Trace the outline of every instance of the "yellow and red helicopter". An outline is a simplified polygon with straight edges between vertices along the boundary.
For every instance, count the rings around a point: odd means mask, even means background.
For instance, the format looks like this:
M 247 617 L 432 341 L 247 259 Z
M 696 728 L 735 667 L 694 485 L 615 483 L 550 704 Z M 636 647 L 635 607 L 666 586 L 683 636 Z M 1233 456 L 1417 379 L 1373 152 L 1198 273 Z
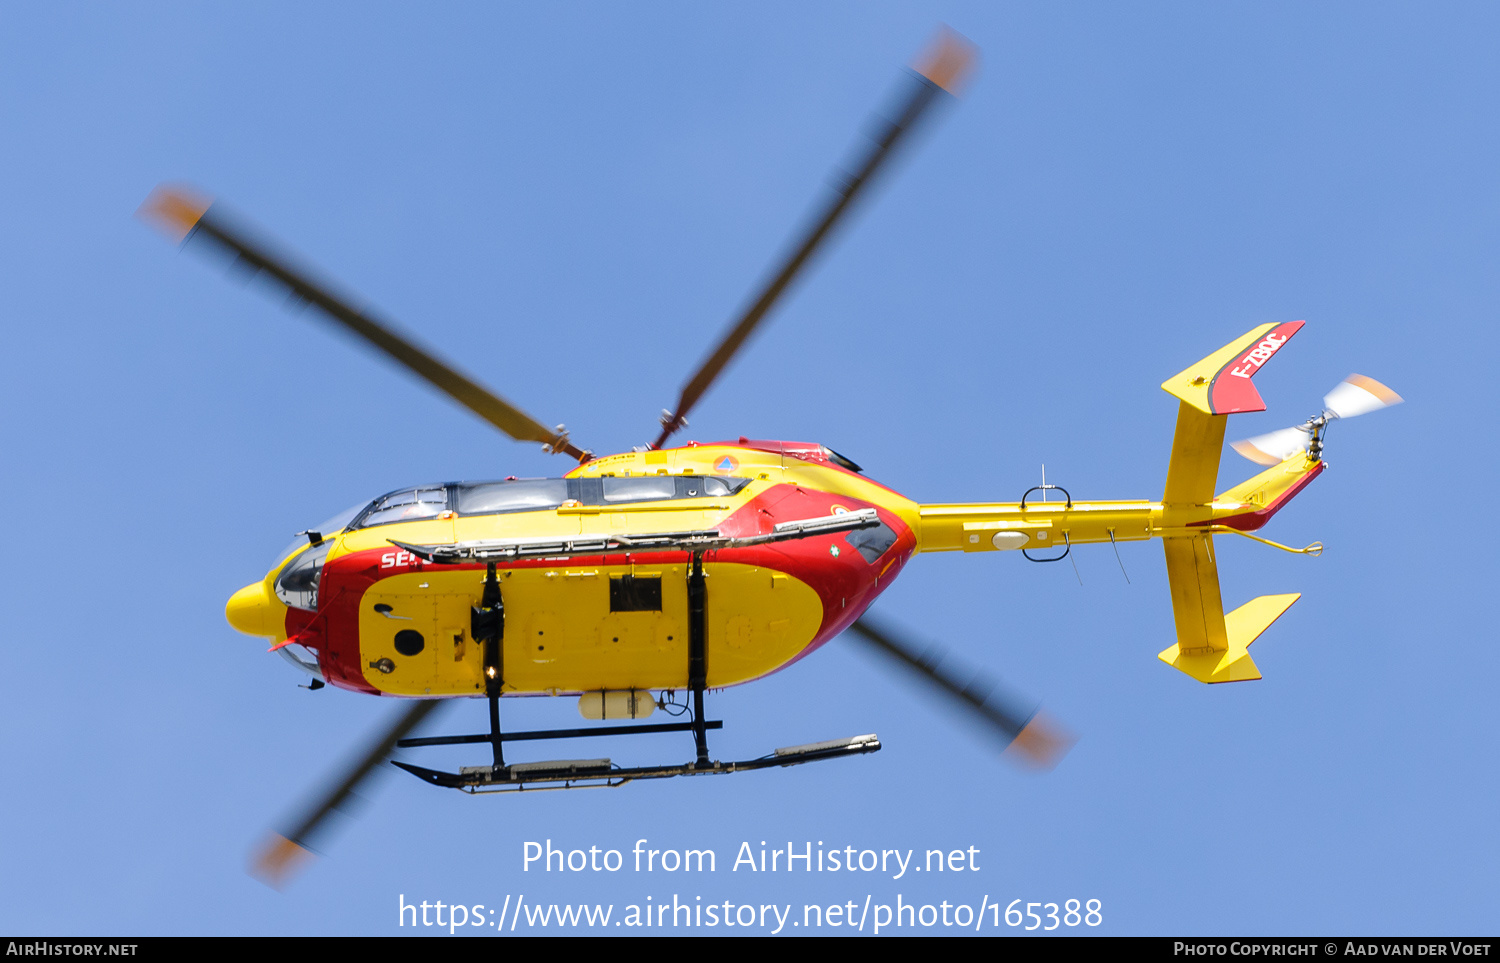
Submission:
M 918 553 L 1015 551 L 1035 562 L 1059 561 L 1077 545 L 1163 539 L 1177 636 L 1159 658 L 1202 683 L 1260 679 L 1247 647 L 1300 596 L 1268 594 L 1224 612 L 1215 560 L 1215 534 L 1253 535 L 1325 468 L 1321 448 L 1328 423 L 1401 401 L 1373 379 L 1353 375 L 1326 397 L 1324 411 L 1304 425 L 1236 444 L 1237 449 L 1270 467 L 1223 493 L 1214 493 L 1228 414 L 1265 409 L 1251 379 L 1304 324 L 1300 321 L 1260 325 L 1162 384 L 1180 403 L 1164 493 L 1160 500 L 1081 501 L 1054 485 L 1034 485 L 1016 502 L 922 505 L 867 477 L 855 463 L 822 444 L 745 438 L 667 447 L 687 416 L 923 115 L 954 91 L 973 62 L 969 44 L 946 33 L 913 71 L 909 94 L 761 290 L 688 383 L 653 443 L 602 457 L 576 447 L 562 427 L 550 429 L 294 266 L 189 189 L 163 186 L 141 211 L 182 241 L 203 238 L 375 347 L 508 435 L 578 461 L 563 477 L 423 485 L 389 492 L 310 531 L 260 579 L 233 593 L 226 616 L 236 630 L 270 639 L 278 652 L 323 685 L 414 700 L 360 761 L 262 854 L 261 872 L 277 878 L 307 849 L 326 818 L 398 746 L 487 745 L 490 761 L 452 773 L 395 763 L 432 784 L 477 792 L 604 785 L 683 775 L 732 773 L 877 751 L 873 734 L 780 749 L 757 759 L 727 762 L 710 758 L 705 693 L 764 677 L 802 659 L 845 631 L 883 651 L 967 708 L 1021 757 L 1048 766 L 1067 742 L 1031 710 L 971 686 L 889 627 L 872 622 L 865 611 Z M 506 763 L 506 742 L 674 731 L 692 733 L 696 755 L 689 762 L 623 768 L 606 759 Z M 499 722 L 503 696 L 575 695 L 585 719 L 633 721 L 573 729 L 507 733 Z M 413 738 L 410 733 L 436 705 L 453 697 L 488 701 L 487 733 Z M 639 723 L 658 708 L 682 721 Z

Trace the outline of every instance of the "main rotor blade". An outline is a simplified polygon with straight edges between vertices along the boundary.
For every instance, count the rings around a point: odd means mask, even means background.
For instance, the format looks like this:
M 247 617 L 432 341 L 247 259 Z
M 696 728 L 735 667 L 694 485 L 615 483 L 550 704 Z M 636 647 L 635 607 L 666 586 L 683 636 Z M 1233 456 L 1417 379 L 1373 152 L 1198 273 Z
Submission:
M 389 726 L 338 782 L 309 806 L 286 833 L 274 833 L 262 846 L 252 863 L 251 873 L 274 888 L 281 888 L 311 854 L 313 841 L 324 828 L 329 814 L 342 808 L 356 790 L 390 754 L 398 741 L 406 736 L 440 705 L 440 700 L 419 700 L 401 711 Z
M 562 429 L 550 429 L 400 334 L 332 293 L 282 256 L 248 237 L 212 208 L 210 202 L 184 189 L 158 186 L 138 212 L 184 243 L 195 236 L 206 237 L 235 254 L 239 263 L 266 275 L 289 290 L 296 300 L 316 306 L 327 318 L 345 327 L 512 438 L 539 443 L 585 461 L 584 453 L 571 444 Z
M 897 633 L 886 625 L 875 623 L 867 614 L 851 625 L 851 631 L 878 650 L 891 657 L 979 719 L 992 734 L 1000 738 L 1008 751 L 1016 754 L 1017 758 L 1037 768 L 1051 769 L 1070 748 L 1073 740 L 1036 710 L 1024 708 L 1011 699 L 1000 697 L 989 687 L 973 679 L 967 682 L 941 667 L 941 655 L 932 649 L 922 649 L 908 641 L 898 638 Z
M 913 68 L 911 89 L 894 120 L 882 119 L 880 129 L 853 175 L 845 175 L 824 208 L 789 251 L 779 268 L 682 390 L 675 412 L 663 417 L 663 431 L 652 446 L 659 449 L 669 437 L 686 423 L 686 416 L 789 287 L 865 187 L 869 183 L 937 98 L 955 91 L 974 60 L 974 47 L 954 32 L 945 30 L 937 39 L 919 65 Z

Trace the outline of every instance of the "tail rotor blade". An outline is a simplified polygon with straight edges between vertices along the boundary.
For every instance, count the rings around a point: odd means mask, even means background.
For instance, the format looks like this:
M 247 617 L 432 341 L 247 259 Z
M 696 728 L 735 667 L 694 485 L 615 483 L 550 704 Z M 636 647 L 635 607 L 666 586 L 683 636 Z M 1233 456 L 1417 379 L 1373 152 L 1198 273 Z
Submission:
M 1301 426 L 1280 430 L 1231 443 L 1231 447 L 1244 457 L 1263 465 L 1272 466 L 1311 449 L 1314 431 L 1320 432 L 1329 419 L 1341 419 L 1353 417 L 1402 403 L 1403 399 L 1388 387 L 1367 376 L 1352 374 L 1324 396 L 1324 413 Z
M 1324 397 L 1324 405 L 1327 413 L 1339 418 L 1350 418 L 1402 403 L 1403 399 L 1388 387 L 1369 377 L 1352 373 Z
M 252 862 L 251 873 L 274 888 L 280 889 L 291 879 L 312 854 L 314 841 L 326 829 L 328 816 L 344 807 L 360 786 L 390 754 L 398 741 L 407 735 L 442 703 L 438 700 L 420 700 L 405 708 L 345 773 L 307 807 L 285 833 L 273 833 L 262 845 Z
M 1241 455 L 1259 464 L 1268 466 L 1275 465 L 1309 449 L 1312 434 L 1307 429 L 1300 427 L 1283 429 L 1231 443 L 1231 447 Z
M 1034 707 L 1026 707 L 1013 697 L 1000 696 L 992 687 L 971 679 L 967 682 L 941 665 L 941 655 L 934 650 L 920 648 L 884 624 L 874 622 L 867 614 L 850 627 L 853 634 L 912 672 L 978 721 L 989 734 L 1000 739 L 1010 756 L 1034 768 L 1052 769 L 1075 741 Z

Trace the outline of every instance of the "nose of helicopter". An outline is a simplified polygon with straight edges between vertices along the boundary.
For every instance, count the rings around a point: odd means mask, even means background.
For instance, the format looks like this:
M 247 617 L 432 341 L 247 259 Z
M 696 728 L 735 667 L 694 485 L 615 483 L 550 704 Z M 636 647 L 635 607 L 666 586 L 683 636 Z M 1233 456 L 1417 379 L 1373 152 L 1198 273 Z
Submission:
M 238 631 L 252 636 L 273 637 L 280 635 L 284 628 L 285 608 L 270 593 L 265 582 L 261 581 L 246 586 L 235 592 L 227 603 L 225 612 L 228 622 Z

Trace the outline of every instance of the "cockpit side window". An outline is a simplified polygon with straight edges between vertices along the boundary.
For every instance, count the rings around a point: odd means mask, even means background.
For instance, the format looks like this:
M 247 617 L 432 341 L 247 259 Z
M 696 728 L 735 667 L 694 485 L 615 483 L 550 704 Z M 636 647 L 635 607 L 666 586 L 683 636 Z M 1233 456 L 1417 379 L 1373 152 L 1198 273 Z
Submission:
M 677 478 L 673 476 L 636 476 L 634 477 L 603 477 L 602 482 L 602 498 L 605 503 L 613 503 L 662 500 L 671 499 L 677 496 Z
M 454 510 L 460 515 L 483 514 L 532 510 L 560 506 L 568 497 L 568 481 L 564 479 L 527 479 L 454 485 Z
M 430 486 L 421 488 L 404 490 L 392 493 L 375 500 L 350 528 L 363 528 L 376 525 L 434 517 L 447 509 L 448 497 L 446 488 L 439 486 Z
M 671 476 L 657 475 L 653 476 L 607 476 L 597 479 L 577 479 L 578 488 L 570 491 L 570 495 L 586 505 L 607 504 L 687 498 L 722 497 L 734 495 L 750 483 L 751 479 L 716 476 L 684 475 Z

